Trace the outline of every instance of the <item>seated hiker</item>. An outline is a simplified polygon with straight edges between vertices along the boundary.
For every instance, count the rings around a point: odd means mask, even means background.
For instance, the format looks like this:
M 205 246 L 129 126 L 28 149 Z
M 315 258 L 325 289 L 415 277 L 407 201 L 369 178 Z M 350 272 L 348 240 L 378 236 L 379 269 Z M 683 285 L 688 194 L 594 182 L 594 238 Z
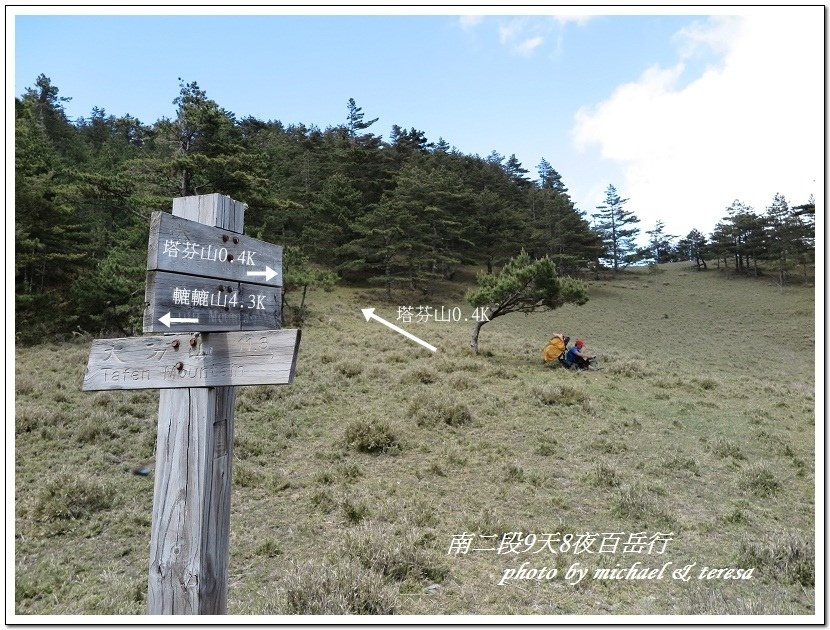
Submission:
M 578 369 L 594 369 L 590 362 L 594 360 L 596 356 L 588 355 L 585 349 L 585 342 L 581 339 L 577 339 L 573 347 L 568 350 L 565 357 L 565 365 L 568 367 L 575 367 Z
M 564 356 L 567 350 L 567 345 L 570 339 L 570 338 L 561 334 L 555 334 L 542 351 L 543 362 L 548 363 L 556 361 L 564 361 Z

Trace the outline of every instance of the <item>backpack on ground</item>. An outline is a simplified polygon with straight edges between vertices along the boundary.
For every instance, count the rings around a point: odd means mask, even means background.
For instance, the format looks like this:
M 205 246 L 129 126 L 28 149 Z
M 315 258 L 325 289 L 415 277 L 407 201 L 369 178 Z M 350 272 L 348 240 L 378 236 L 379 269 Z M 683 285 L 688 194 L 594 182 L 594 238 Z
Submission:
M 564 365 L 565 357 L 567 350 L 567 345 L 570 338 L 560 334 L 558 334 L 553 336 L 542 351 L 542 356 L 543 360 L 546 364 L 558 361 Z

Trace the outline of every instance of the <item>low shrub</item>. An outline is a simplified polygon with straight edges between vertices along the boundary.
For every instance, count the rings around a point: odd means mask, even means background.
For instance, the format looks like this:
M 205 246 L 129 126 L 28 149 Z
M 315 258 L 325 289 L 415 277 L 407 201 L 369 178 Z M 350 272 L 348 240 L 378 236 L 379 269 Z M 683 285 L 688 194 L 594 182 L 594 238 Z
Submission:
M 730 457 L 736 460 L 745 460 L 746 458 L 741 448 L 733 442 L 723 439 L 718 439 L 711 446 L 712 451 L 717 457 L 724 458 Z
M 755 566 L 761 571 L 765 571 L 777 578 L 782 578 L 786 581 L 808 587 L 813 587 L 815 583 L 815 546 L 813 540 L 796 531 L 788 531 L 772 535 L 760 542 L 742 541 L 738 553 L 739 561 L 745 564 L 747 568 Z
M 401 376 L 399 381 L 403 384 L 432 384 L 438 381 L 438 376 L 434 370 L 428 367 L 421 366 L 412 368 L 406 371 Z
M 636 359 L 621 359 L 623 360 L 610 361 L 603 366 L 607 373 L 632 378 L 641 378 L 653 376 L 657 373 L 644 361 Z
M 586 393 L 580 389 L 567 384 L 547 384 L 534 389 L 534 394 L 537 399 L 544 404 L 553 406 L 558 405 L 576 405 L 586 403 L 589 399 Z
M 315 565 L 309 564 L 296 567 L 286 579 L 284 610 L 285 614 L 308 615 L 327 615 L 331 614 L 348 615 L 358 614 L 367 615 L 387 615 L 396 613 L 399 606 L 398 595 L 395 589 L 384 581 L 383 576 L 372 570 L 368 570 L 356 562 L 346 559 Z
M 350 498 L 345 498 L 340 505 L 342 511 L 348 523 L 355 524 L 365 520 L 370 514 L 370 509 L 365 503 L 352 501 Z
M 38 495 L 33 512 L 36 519 L 46 521 L 68 520 L 86 518 L 99 511 L 108 509 L 112 507 L 115 493 L 112 488 L 94 479 L 74 474 L 65 473 L 46 482 Z
M 360 362 L 346 360 L 337 364 L 336 368 L 338 372 L 348 378 L 353 378 L 361 374 L 363 370 L 363 366 Z
M 612 488 L 619 487 L 621 483 L 620 477 L 616 470 L 602 462 L 598 460 L 590 476 L 589 481 L 594 487 L 603 488 Z
M 744 470 L 739 481 L 739 487 L 758 496 L 766 497 L 777 493 L 780 489 L 781 483 L 769 469 L 763 464 L 755 464 Z
M 436 398 L 419 398 L 412 402 L 409 408 L 409 412 L 415 419 L 418 426 L 434 426 L 442 424 L 453 426 L 462 426 L 473 422 L 473 415 L 468 406 L 450 397 L 443 396 Z
M 760 593 L 749 595 L 724 588 L 717 588 L 710 586 L 695 585 L 687 590 L 687 601 L 679 606 L 677 614 L 703 615 L 794 615 L 800 612 L 790 599 L 785 589 L 766 590 Z
M 510 482 L 514 482 L 519 483 L 525 481 L 525 474 L 524 470 L 521 466 L 514 464 L 508 464 L 505 469 L 505 481 Z
M 371 453 L 381 453 L 397 451 L 400 447 L 398 438 L 388 424 L 382 421 L 369 419 L 365 420 L 352 421 L 347 427 L 345 433 L 346 446 L 360 452 Z
M 677 523 L 675 518 L 661 509 L 652 499 L 647 490 L 657 491 L 657 488 L 644 489 L 638 485 L 626 485 L 620 487 L 611 503 L 611 515 L 641 524 L 648 522 L 653 525 L 659 525 L 663 527 L 675 527 Z
M 396 529 L 386 524 L 366 523 L 348 531 L 344 539 L 342 554 L 347 557 L 358 561 L 367 569 L 399 582 L 406 580 L 428 580 L 432 582 L 441 582 L 448 572 L 448 568 L 432 557 L 428 550 L 421 546 L 414 531 L 408 528 Z

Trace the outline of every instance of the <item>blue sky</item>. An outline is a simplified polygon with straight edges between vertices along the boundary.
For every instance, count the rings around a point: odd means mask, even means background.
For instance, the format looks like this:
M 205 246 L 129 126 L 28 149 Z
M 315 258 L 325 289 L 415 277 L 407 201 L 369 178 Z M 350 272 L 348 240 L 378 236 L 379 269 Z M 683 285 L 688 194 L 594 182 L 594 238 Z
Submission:
M 585 11 L 594 15 L 394 15 L 280 15 L 201 15 L 193 8 L 190 15 L 24 15 L 22 6 L 14 20 L 14 95 L 19 95 L 43 72 L 71 101 L 65 106 L 70 117 L 88 116 L 94 105 L 116 115 L 129 113 L 148 123 L 174 115 L 179 78 L 196 82 L 221 106 L 239 115 L 326 127 L 345 122 L 347 100 L 353 97 L 369 118 L 380 118 L 370 131 L 387 138 L 393 124 L 423 130 L 431 141 L 442 137 L 465 153 L 516 155 L 533 177 L 542 156 L 560 172 L 578 207 L 591 214 L 609 184 L 613 183 L 648 230 L 661 218 L 672 234 L 685 234 L 694 226 L 708 233 L 735 198 L 762 212 L 778 191 L 794 203 L 804 203 L 811 194 L 823 203 L 823 9 L 739 9 L 740 15 L 660 15 L 660 8 L 648 9 L 652 15 L 607 15 L 608 7 Z

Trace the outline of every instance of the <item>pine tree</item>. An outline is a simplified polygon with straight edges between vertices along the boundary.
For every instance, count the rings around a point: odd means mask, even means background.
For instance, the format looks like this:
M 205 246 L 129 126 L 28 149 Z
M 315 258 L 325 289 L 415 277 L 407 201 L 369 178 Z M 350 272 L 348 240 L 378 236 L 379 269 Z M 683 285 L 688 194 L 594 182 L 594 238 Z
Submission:
M 561 175 L 543 158 L 539 167 L 539 183 L 528 191 L 528 204 L 527 221 L 529 229 L 525 243 L 534 255 L 546 255 L 557 265 L 557 269 L 564 273 L 574 273 L 596 261 L 602 250 L 602 245 L 598 236 L 590 227 L 583 214 L 574 205 L 562 180 Z
M 675 248 L 675 254 L 679 260 L 685 260 L 694 261 L 698 270 L 707 269 L 706 258 L 708 254 L 708 246 L 706 237 L 697 229 L 693 229 L 684 237 L 679 240 Z
M 812 249 L 813 237 L 810 225 L 803 220 L 801 215 L 792 210 L 784 196 L 779 193 L 775 195 L 772 203 L 768 206 L 764 217 L 765 231 L 767 242 L 767 258 L 774 262 L 778 275 L 778 283 L 783 286 L 787 281 L 794 266 L 803 260 L 805 253 Z
M 463 225 L 457 218 L 462 215 L 458 208 L 468 202 L 460 181 L 449 172 L 433 169 L 413 163 L 405 167 L 398 175 L 395 188 L 383 195 L 382 201 L 354 224 L 358 237 L 341 249 L 342 253 L 351 257 L 351 261 L 341 266 L 344 271 L 364 270 L 371 274 L 370 281 L 382 285 L 387 299 L 391 300 L 393 287 L 403 287 L 428 293 L 431 289 L 434 280 L 447 275 L 450 269 L 459 262 L 457 253 L 465 241 Z
M 357 106 L 354 98 L 349 98 L 347 105 L 348 110 L 347 125 L 348 137 L 353 145 L 358 143 L 361 138 L 361 132 L 367 129 L 373 124 L 379 120 L 379 118 L 375 118 L 364 122 L 364 114 L 361 107 Z
M 606 250 L 605 259 L 609 261 L 615 274 L 637 260 L 640 256 L 634 240 L 639 233 L 639 228 L 634 227 L 639 221 L 632 211 L 628 211 L 624 207 L 629 200 L 621 198 L 613 185 L 609 185 L 606 192 L 605 204 L 596 208 L 601 211 L 592 215 L 596 221 L 594 228 L 601 237 Z
M 311 253 L 318 262 L 336 266 L 344 261 L 339 249 L 356 238 L 355 223 L 363 213 L 360 193 L 356 190 L 349 179 L 344 174 L 334 174 L 325 180 L 319 192 L 315 194 L 311 203 L 309 216 L 303 229 L 302 240 L 305 250 Z
M 567 303 L 584 304 L 588 299 L 586 287 L 580 281 L 567 277 L 558 277 L 554 264 L 547 258 L 534 260 L 523 250 L 519 255 L 508 261 L 498 274 L 483 274 L 478 277 L 478 286 L 467 293 L 467 301 L 478 310 L 479 315 L 471 337 L 471 348 L 477 355 L 480 330 L 487 322 L 510 313 L 519 312 L 527 313 L 555 309 Z
M 653 229 L 646 232 L 649 237 L 648 246 L 648 251 L 649 257 L 657 264 L 671 262 L 674 249 L 672 241 L 678 237 L 665 234 L 665 225 L 661 220 L 657 220 Z

